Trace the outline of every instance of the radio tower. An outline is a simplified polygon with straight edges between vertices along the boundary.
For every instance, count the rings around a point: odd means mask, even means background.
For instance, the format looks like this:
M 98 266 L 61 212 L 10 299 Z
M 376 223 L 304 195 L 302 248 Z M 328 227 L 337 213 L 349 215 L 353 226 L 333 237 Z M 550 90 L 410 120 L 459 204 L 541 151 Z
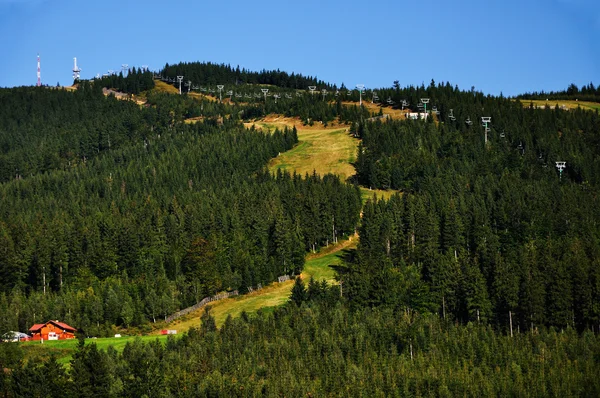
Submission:
M 75 56 L 74 61 L 73 76 L 73 80 L 79 80 L 80 78 L 80 74 L 81 70 L 77 65 L 77 60 Z
M 37 85 L 38 87 L 41 86 L 41 75 L 40 58 L 39 54 L 38 52 L 37 59 Z

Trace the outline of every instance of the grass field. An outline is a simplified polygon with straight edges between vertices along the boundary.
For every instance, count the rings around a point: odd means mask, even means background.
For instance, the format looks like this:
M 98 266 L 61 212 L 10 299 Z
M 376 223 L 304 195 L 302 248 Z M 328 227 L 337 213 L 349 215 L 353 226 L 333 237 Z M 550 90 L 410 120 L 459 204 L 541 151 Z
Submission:
M 535 107 L 554 107 L 557 105 L 560 107 L 564 106 L 568 109 L 575 109 L 580 106 L 583 109 L 596 111 L 600 111 L 600 103 L 582 101 L 564 100 L 520 100 L 524 107 L 529 107 L 532 102 Z
M 39 358 L 47 358 L 54 354 L 56 356 L 59 363 L 66 365 L 70 362 L 78 344 L 78 339 L 70 339 L 68 340 L 46 341 L 43 344 L 37 341 L 24 342 L 20 343 L 24 350 L 27 360 Z M 132 342 L 136 339 L 140 339 L 145 342 L 158 339 L 163 342 L 167 340 L 167 335 L 155 335 L 151 336 L 124 336 L 120 338 L 90 338 L 85 340 L 85 345 L 95 343 L 99 349 L 106 349 L 111 346 L 120 352 L 128 342 Z
M 401 191 L 395 190 L 368 189 L 364 187 L 360 187 L 361 193 L 361 198 L 363 203 L 370 199 L 372 199 L 375 195 L 378 200 L 382 199 L 389 200 L 394 194 L 399 193 L 401 194 Z
M 350 135 L 347 128 L 334 128 L 314 129 L 297 127 L 299 143 L 292 149 L 281 154 L 270 162 L 269 168 L 273 171 L 280 169 L 294 171 L 302 175 L 311 174 L 315 171 L 321 175 L 329 173 L 337 174 L 343 181 L 356 174 L 352 164 L 355 160 L 358 144 L 358 140 Z
M 155 84 L 155 90 L 172 94 L 179 94 L 179 90 L 173 86 L 167 83 L 160 80 L 154 80 Z
M 215 318 L 217 325 L 221 326 L 229 315 L 237 318 L 244 311 L 249 314 L 255 313 L 259 310 L 268 310 L 286 303 L 289 299 L 294 282 L 290 280 L 282 283 L 273 283 L 260 290 L 245 295 L 218 301 L 211 304 L 211 313 Z M 341 241 L 336 245 L 331 245 L 327 248 L 323 248 L 321 252 L 308 255 L 302 275 L 303 279 L 307 281 L 312 277 L 318 280 L 325 280 L 331 283 L 335 283 L 334 276 L 334 270 L 328 265 L 336 265 L 340 263 L 342 250 L 355 247 L 358 241 L 357 235 L 348 240 Z M 187 331 L 192 327 L 198 327 L 200 323 L 199 319 L 205 309 L 202 308 L 170 324 L 168 329 L 176 329 L 179 333 Z
M 393 119 L 405 119 L 406 117 L 407 110 L 402 110 L 393 108 L 389 106 L 381 106 L 377 103 L 373 104 L 368 100 L 363 99 L 362 104 L 369 112 L 378 114 L 381 110 L 384 115 L 388 115 Z M 358 106 L 358 102 L 343 101 L 342 104 L 346 106 Z

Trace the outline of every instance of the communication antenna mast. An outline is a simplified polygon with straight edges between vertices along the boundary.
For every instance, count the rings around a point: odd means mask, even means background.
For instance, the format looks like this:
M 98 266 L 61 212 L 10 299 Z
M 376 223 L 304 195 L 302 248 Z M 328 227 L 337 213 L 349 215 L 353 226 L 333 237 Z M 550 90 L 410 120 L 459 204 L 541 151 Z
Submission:
M 38 52 L 37 57 L 37 85 L 38 87 L 41 86 L 41 74 L 40 57 Z
M 566 167 L 566 162 L 564 161 L 556 161 L 556 167 L 559 171 L 559 178 L 562 179 L 562 173 L 563 171 Z
M 264 95 L 265 102 L 266 104 L 267 94 L 269 90 L 268 88 L 262 88 L 261 90 Z
M 362 106 L 362 93 L 364 89 L 365 85 L 363 84 L 357 84 L 356 87 L 358 89 L 359 93 L 359 105 Z
M 482 123 L 484 125 L 485 129 L 485 144 L 487 144 L 488 140 L 488 132 L 490 132 L 492 130 L 488 128 L 488 123 L 491 123 L 491 117 L 481 117 Z
M 184 76 L 177 76 L 177 80 L 179 84 L 179 94 L 181 95 L 182 93 L 181 88 L 181 84 L 183 80 Z
M 77 59 L 78 58 L 74 57 L 73 77 L 73 81 L 81 79 L 80 78 L 80 74 L 81 70 L 77 65 Z

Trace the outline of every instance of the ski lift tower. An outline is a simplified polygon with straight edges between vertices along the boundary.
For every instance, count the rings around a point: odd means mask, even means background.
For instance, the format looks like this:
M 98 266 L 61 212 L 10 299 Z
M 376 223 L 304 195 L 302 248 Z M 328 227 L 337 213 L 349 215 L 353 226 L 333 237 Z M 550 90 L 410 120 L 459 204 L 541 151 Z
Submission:
M 359 106 L 362 106 L 362 93 L 365 87 L 365 85 L 363 84 L 357 84 L 356 87 L 358 89 L 359 93 Z
M 73 70 L 73 80 L 79 80 L 80 78 L 80 74 L 81 70 L 77 65 L 77 59 L 78 58 L 74 57 L 74 66 L 72 72 Z
M 308 86 L 308 88 L 311 93 L 311 95 L 314 95 L 315 89 L 316 91 L 316 86 Z
M 427 105 L 430 101 L 430 99 L 428 98 L 421 98 L 420 100 L 423 105 L 424 105 L 425 119 L 427 118 Z
M 564 161 L 555 161 L 557 170 L 558 168 L 560 179 L 562 179 L 562 173 L 563 171 L 566 167 L 566 162 Z
M 488 123 L 491 123 L 491 117 L 481 117 L 482 123 L 485 128 L 485 144 L 487 144 L 488 140 L 488 132 L 490 132 L 492 130 L 488 128 Z
M 327 93 L 327 90 L 326 89 L 322 89 L 321 91 L 323 96 L 323 101 L 325 101 L 325 97 Z
M 261 90 L 264 96 L 265 102 L 266 104 L 267 98 L 267 94 L 269 90 L 268 88 L 262 88 Z
M 122 64 L 121 69 L 124 77 L 128 70 L 129 66 L 128 64 Z
M 177 76 L 177 81 L 179 84 L 179 94 L 181 95 L 182 93 L 181 86 L 184 76 Z
M 224 87 L 224 85 L 217 85 L 217 89 L 219 90 L 219 97 L 221 103 L 222 100 L 222 91 Z

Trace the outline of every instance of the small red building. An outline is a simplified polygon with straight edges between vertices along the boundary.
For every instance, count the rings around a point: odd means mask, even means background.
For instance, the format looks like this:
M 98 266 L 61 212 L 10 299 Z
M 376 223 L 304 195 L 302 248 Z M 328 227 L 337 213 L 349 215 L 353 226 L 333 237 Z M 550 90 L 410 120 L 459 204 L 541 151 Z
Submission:
M 76 329 L 64 323 L 60 322 L 56 320 L 51 320 L 43 324 L 36 324 L 32 326 L 29 330 L 32 336 L 32 340 L 57 340 L 70 339 L 75 338 L 74 331 L 75 333 Z

